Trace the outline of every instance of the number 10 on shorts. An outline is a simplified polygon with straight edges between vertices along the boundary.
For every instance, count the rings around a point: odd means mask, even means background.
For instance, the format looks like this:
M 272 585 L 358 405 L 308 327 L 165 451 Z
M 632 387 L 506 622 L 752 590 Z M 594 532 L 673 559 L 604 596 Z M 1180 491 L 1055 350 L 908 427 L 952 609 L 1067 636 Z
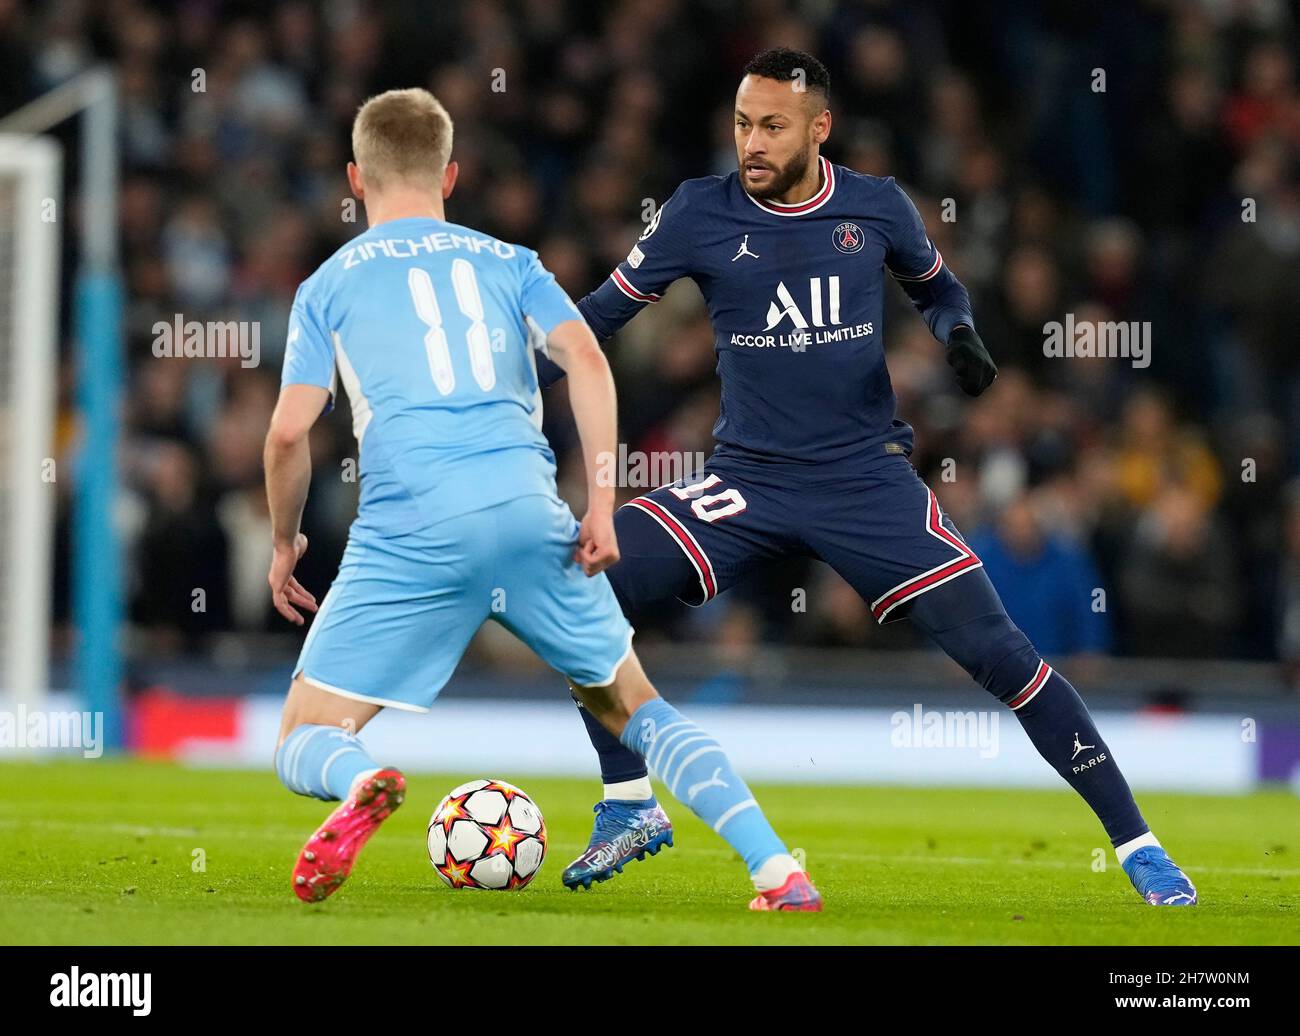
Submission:
M 702 480 L 679 487 L 669 487 L 672 494 L 682 501 L 690 500 L 692 513 L 702 521 L 712 523 L 743 512 L 747 508 L 747 504 L 740 492 L 734 488 L 727 488 L 715 493 L 705 492 L 721 484 L 722 480 L 715 474 L 711 474 Z

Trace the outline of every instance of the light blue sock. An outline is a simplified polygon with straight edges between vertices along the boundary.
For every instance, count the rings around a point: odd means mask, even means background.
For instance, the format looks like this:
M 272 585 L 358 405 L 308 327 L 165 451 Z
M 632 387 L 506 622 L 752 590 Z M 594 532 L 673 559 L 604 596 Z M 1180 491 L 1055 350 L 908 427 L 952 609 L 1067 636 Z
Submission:
M 789 851 L 774 831 L 743 780 L 736 774 L 717 741 L 663 700 L 656 697 L 640 706 L 631 716 L 620 738 L 624 745 L 641 755 L 674 795 L 717 832 L 740 854 L 752 876 L 766 860 L 778 855 L 787 855 Z
M 294 729 L 277 750 L 275 760 L 277 774 L 288 789 L 298 794 L 325 800 L 341 800 L 346 797 L 356 776 L 363 771 L 380 768 L 368 754 L 358 737 L 337 726 L 303 724 Z

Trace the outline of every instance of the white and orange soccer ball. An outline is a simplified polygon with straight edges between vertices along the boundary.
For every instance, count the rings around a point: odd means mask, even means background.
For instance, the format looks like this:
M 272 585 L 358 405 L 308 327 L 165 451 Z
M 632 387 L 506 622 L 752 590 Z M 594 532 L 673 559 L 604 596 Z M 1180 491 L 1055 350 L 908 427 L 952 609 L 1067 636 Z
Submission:
M 547 835 L 543 815 L 531 798 L 520 789 L 502 780 L 478 779 L 455 787 L 435 808 L 428 827 L 427 844 L 431 863 L 444 882 L 453 888 L 516 890 L 525 887 L 536 875 L 544 859 Z

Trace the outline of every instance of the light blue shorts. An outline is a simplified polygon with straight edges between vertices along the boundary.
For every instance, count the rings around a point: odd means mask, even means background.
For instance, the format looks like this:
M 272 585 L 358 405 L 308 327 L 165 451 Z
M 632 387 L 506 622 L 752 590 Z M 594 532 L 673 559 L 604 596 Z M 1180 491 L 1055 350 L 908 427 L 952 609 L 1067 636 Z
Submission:
M 632 628 L 623 616 L 606 575 L 587 577 L 572 559 L 579 526 L 568 507 L 556 498 L 534 494 L 444 521 L 421 533 L 387 539 L 352 531 L 335 580 L 312 623 L 295 669 L 308 683 L 346 697 L 412 711 L 427 711 L 456 668 L 472 636 L 487 618 L 509 629 L 551 666 L 580 686 L 607 686 L 631 649 Z

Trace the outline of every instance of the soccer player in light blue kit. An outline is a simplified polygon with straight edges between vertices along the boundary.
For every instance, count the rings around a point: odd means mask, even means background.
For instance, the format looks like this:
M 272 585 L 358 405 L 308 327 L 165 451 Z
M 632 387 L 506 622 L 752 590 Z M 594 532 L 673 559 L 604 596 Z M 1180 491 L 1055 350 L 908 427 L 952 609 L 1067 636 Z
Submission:
M 489 618 L 503 624 L 567 678 L 581 702 L 743 857 L 758 894 L 750 906 L 785 909 L 820 910 L 820 898 L 714 740 L 657 696 L 631 648 L 632 632 L 602 571 L 619 559 L 613 519 L 614 490 L 597 477 L 601 459 L 616 448 L 615 392 L 607 362 L 577 309 L 532 252 L 445 221 L 443 203 L 456 182 L 451 120 L 436 99 L 421 89 L 380 94 L 361 107 L 354 124 L 349 184 L 365 205 L 370 229 L 339 250 L 300 286 L 293 307 L 279 399 L 267 438 L 264 458 L 275 548 L 269 579 L 276 610 L 298 625 L 317 602 L 292 574 L 308 543 L 299 528 L 310 479 L 309 429 L 331 405 L 339 380 L 348 392 L 360 454 L 361 498 L 341 567 L 306 637 L 286 702 L 275 761 L 280 779 L 291 791 L 341 804 L 306 843 L 294 872 L 294 890 L 305 902 L 323 900 L 344 882 L 361 847 L 405 797 L 403 774 L 372 759 L 357 734 L 382 707 L 427 712 L 459 661 L 473 633 Z M 569 375 L 573 410 L 588 472 L 588 510 L 581 526 L 556 494 L 554 460 L 543 434 L 534 349 L 541 349 Z

